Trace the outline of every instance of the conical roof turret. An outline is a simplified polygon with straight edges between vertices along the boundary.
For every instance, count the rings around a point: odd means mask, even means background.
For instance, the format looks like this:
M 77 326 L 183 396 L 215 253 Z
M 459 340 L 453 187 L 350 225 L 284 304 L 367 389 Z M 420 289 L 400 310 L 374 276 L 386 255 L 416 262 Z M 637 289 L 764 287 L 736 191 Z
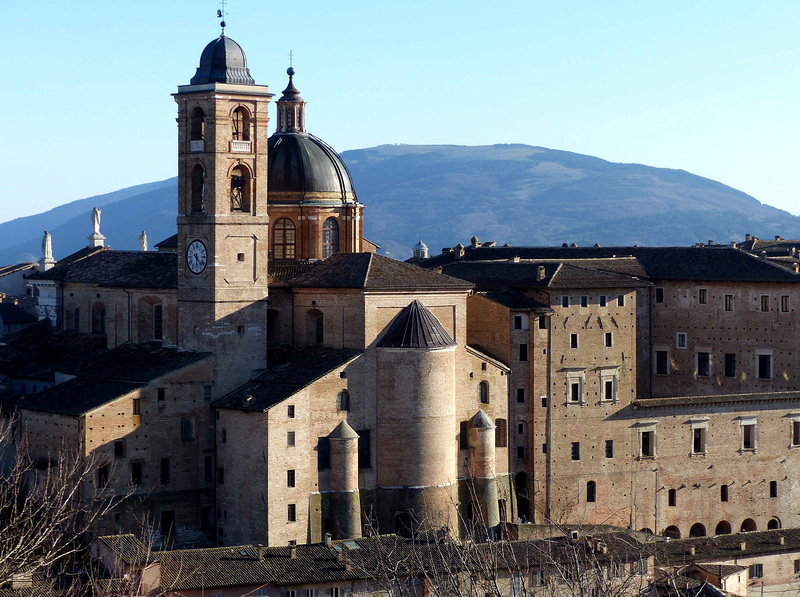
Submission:
M 418 300 L 414 300 L 395 317 L 388 330 L 376 346 L 383 348 L 441 348 L 455 346 L 455 342 L 433 313 Z

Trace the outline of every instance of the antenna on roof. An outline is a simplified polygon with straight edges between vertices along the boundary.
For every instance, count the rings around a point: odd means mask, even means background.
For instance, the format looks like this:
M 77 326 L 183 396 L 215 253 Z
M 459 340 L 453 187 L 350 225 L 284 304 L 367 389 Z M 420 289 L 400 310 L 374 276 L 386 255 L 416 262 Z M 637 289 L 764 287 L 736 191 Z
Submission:
M 217 18 L 222 19 L 220 25 L 223 31 L 222 30 L 223 35 L 225 30 L 226 24 L 225 20 L 224 20 L 228 13 L 226 11 L 226 0 L 220 0 L 221 8 L 217 10 Z

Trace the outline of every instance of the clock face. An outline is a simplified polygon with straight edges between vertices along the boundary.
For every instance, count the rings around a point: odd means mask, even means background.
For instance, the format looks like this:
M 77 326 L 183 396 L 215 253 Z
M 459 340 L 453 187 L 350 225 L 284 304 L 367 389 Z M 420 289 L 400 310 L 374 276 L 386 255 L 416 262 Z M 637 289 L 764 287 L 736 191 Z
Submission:
M 205 246 L 201 240 L 194 240 L 189 246 L 187 250 L 187 264 L 191 272 L 195 274 L 199 274 L 204 271 L 207 263 L 207 251 Z

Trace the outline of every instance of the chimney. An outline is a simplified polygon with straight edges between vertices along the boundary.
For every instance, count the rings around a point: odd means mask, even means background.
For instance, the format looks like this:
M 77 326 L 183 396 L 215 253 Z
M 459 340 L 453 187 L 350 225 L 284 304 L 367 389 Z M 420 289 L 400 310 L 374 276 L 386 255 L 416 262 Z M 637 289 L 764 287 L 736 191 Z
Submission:
M 465 252 L 465 248 L 460 242 L 455 248 L 456 258 L 461 258 L 464 256 Z
M 690 555 L 694 556 L 695 554 L 696 556 L 696 550 L 695 546 L 691 546 L 689 552 L 690 550 Z
M 537 281 L 540 281 L 544 279 L 546 275 L 546 270 L 544 265 L 539 265 L 537 269 L 537 278 L 536 276 Z
M 471 248 L 476 248 L 479 246 L 479 242 L 477 237 L 475 236 L 474 235 L 471 239 Z
M 709 239 L 707 244 L 709 245 L 707 246 L 713 246 L 714 242 L 712 239 Z
M 731 241 L 731 247 L 735 249 L 736 247 L 737 249 L 737 245 L 736 241 Z
M 785 545 L 785 536 L 781 535 L 779 538 L 779 541 L 780 545 Z
M 775 235 L 775 240 L 778 241 L 782 240 L 780 236 L 781 235 Z
M 258 544 L 257 547 L 257 554 L 259 561 L 263 561 L 264 559 L 264 548 L 263 544 Z
M 749 241 L 751 237 L 751 236 L 749 233 L 745 235 L 745 241 Z
M 297 554 L 297 545 L 296 540 L 291 540 L 289 541 L 290 553 L 290 558 L 293 559 L 297 559 L 298 555 Z
M 325 546 L 330 547 L 332 544 L 332 535 L 329 533 L 325 533 L 324 538 L 324 542 Z
M 747 543 L 744 541 L 743 540 L 740 544 L 740 550 L 742 551 L 746 551 L 747 547 Z
M 766 251 L 761 250 L 760 255 L 761 260 L 766 261 L 767 261 L 767 255 Z

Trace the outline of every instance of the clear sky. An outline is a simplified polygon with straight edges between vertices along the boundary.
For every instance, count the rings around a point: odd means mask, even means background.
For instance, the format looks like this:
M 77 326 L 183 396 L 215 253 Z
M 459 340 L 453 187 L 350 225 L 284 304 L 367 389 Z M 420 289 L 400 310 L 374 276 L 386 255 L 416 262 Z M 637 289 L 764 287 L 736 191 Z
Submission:
M 502 0 L 405 0 L 401 2 L 306 0 L 299 2 L 228 0 L 227 34 L 243 46 L 253 78 L 278 94 L 285 86 L 289 50 L 295 54 L 296 84 L 307 103 L 307 128 L 340 151 L 389 143 L 474 145 L 516 142 L 583 153 L 614 161 L 682 169 L 726 183 L 772 205 L 800 215 L 798 149 L 800 142 L 800 1 L 549 2 Z M 3 1 L 2 88 L 0 95 L 0 221 L 39 212 L 66 202 L 176 175 L 176 106 L 170 95 L 193 76 L 203 47 L 219 34 L 216 0 L 139 0 L 132 2 L 41 0 L 30 2 Z

